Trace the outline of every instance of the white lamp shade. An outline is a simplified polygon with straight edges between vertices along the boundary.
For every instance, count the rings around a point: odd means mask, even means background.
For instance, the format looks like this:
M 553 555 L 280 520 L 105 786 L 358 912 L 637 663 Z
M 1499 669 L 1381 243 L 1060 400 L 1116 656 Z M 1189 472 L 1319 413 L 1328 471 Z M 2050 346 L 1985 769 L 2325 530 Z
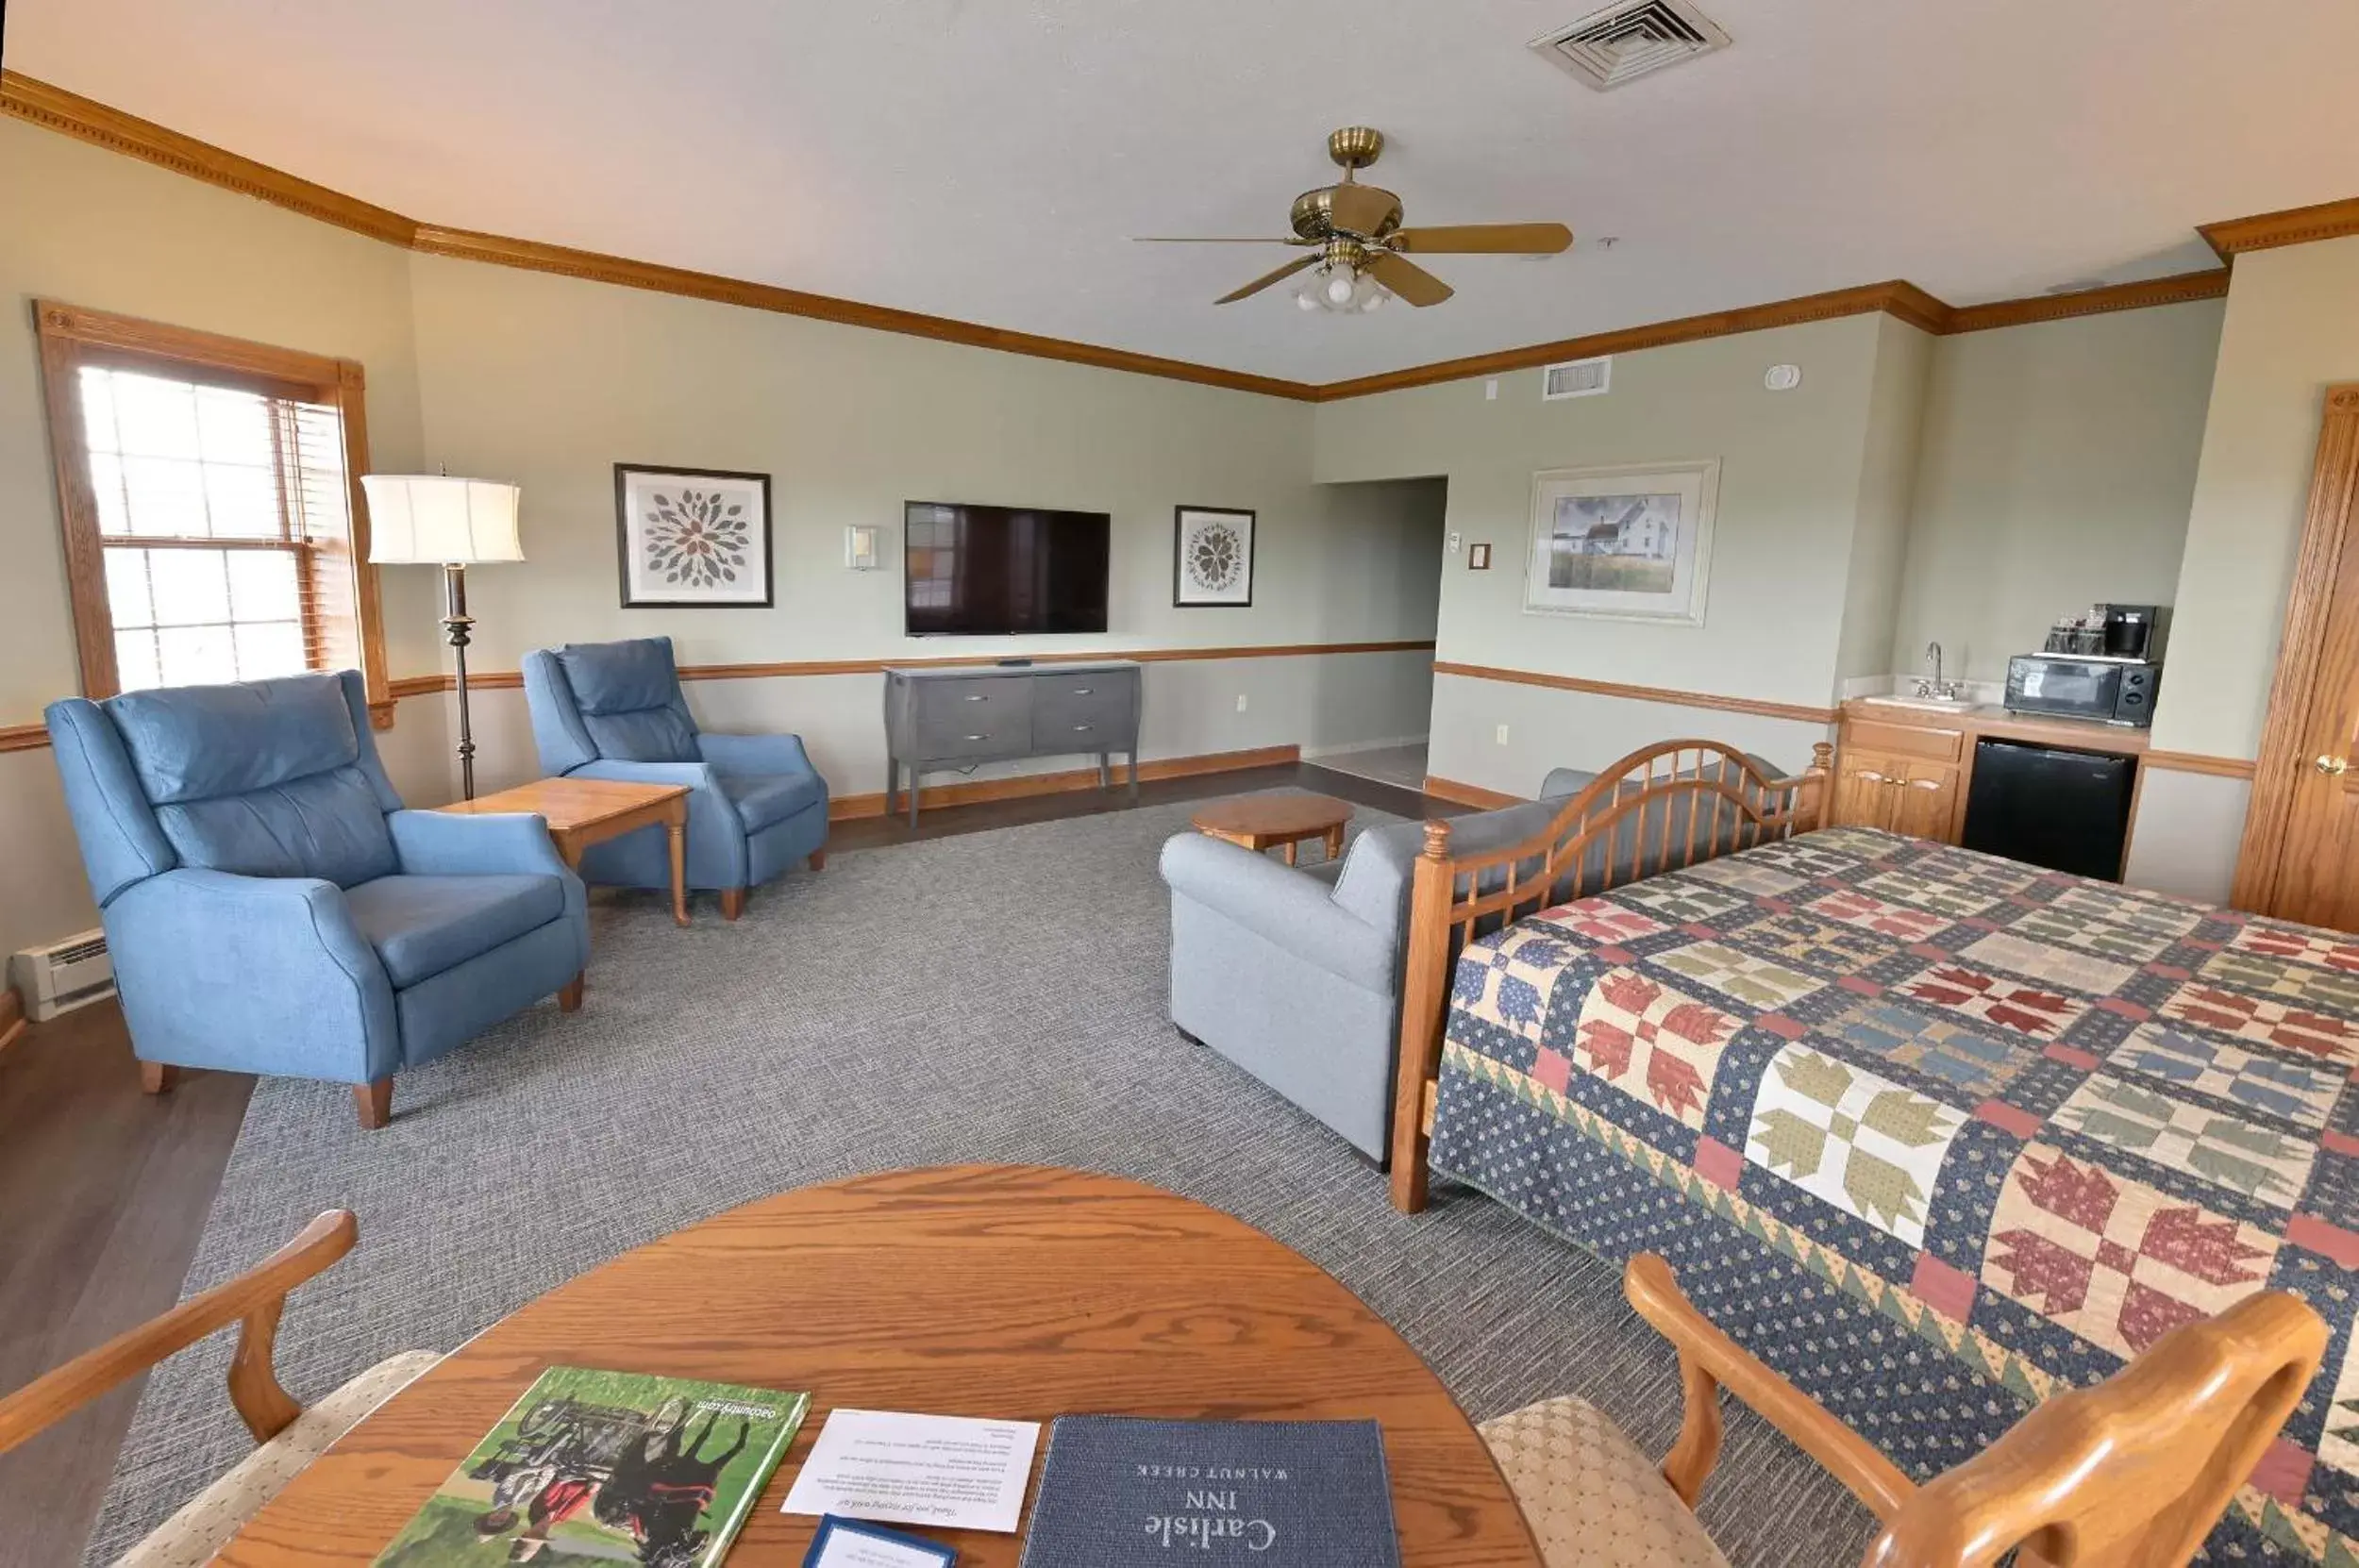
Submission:
M 507 483 L 441 475 L 366 475 L 360 480 L 367 496 L 372 563 L 464 564 L 523 560 L 518 525 L 520 488 Z

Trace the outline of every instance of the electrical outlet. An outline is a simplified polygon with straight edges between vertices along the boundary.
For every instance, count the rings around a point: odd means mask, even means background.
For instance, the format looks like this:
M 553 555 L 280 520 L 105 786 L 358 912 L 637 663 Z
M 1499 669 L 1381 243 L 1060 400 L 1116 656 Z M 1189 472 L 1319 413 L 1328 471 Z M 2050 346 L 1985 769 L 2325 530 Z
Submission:
M 1486 401 L 1496 401 L 1498 395 L 1499 388 L 1499 381 L 1496 378 L 1488 378 L 1485 384 L 1485 395 Z
M 1510 733 L 1509 725 L 1501 724 L 1496 726 L 1496 743 L 1501 746 L 1508 746 Z
M 1459 531 L 1451 531 L 1447 535 L 1446 548 L 1448 553 L 1454 555 L 1460 550 L 1463 537 Z
M 1241 692 L 1236 695 L 1235 710 L 1241 714 L 1248 710 L 1248 698 L 1246 693 Z

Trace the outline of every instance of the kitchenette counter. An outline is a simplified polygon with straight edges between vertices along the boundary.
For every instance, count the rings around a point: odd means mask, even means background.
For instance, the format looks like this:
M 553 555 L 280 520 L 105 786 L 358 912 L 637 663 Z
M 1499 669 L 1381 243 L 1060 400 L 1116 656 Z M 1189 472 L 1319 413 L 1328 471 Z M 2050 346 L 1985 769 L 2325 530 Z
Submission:
M 1970 742 L 1984 737 L 2130 756 L 2142 755 L 2150 745 L 2148 729 L 2090 720 L 2013 713 L 1995 704 L 1956 711 L 1912 707 L 1898 702 L 1853 698 L 1843 703 L 1841 711 L 1845 722 L 1902 726 L 1961 733 Z

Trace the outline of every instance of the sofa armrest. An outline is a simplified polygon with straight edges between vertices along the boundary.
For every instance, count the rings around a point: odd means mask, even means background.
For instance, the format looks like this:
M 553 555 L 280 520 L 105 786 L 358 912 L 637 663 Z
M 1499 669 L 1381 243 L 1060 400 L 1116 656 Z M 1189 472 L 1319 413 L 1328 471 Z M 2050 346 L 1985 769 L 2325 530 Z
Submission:
M 421 809 L 406 809 L 388 814 L 386 821 L 402 872 L 411 875 L 538 874 L 570 877 L 573 874 L 554 847 L 544 818 L 531 813 L 464 814 Z
M 1169 839 L 1162 850 L 1161 875 L 1175 893 L 1189 897 L 1264 938 L 1295 957 L 1363 989 L 1388 993 L 1394 989 L 1397 956 L 1383 933 L 1336 906 L 1329 884 L 1255 853 L 1199 833 L 1185 832 Z
M 815 774 L 800 738 L 792 734 L 734 734 L 705 732 L 699 735 L 699 746 L 705 761 L 717 774 L 733 776 Z
M 156 1059 L 361 1083 L 392 1074 L 401 1059 L 393 989 L 379 958 L 356 925 L 341 889 L 323 879 L 259 877 L 185 867 L 146 879 L 120 895 L 106 912 L 109 942 L 136 1044 Z

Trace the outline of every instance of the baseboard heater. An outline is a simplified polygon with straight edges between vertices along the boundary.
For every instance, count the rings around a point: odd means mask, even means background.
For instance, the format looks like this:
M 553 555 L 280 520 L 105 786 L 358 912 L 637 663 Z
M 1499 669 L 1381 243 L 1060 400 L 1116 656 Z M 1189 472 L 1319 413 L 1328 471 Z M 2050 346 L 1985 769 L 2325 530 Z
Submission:
M 9 978 L 32 1022 L 47 1022 L 62 1013 L 116 994 L 110 958 L 103 930 L 93 929 L 48 945 L 20 950 L 10 959 Z

